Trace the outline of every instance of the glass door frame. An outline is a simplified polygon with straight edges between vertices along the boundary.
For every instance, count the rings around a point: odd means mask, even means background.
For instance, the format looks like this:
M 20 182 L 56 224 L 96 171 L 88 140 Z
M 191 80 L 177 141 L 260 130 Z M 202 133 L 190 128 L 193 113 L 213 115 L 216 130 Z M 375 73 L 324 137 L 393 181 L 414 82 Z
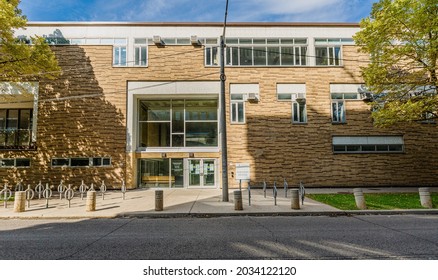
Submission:
M 218 174 L 217 169 L 218 165 L 217 164 L 218 160 L 213 158 L 187 158 L 184 162 L 186 166 L 185 171 L 186 169 L 185 176 L 185 186 L 188 188 L 204 188 L 213 189 L 218 187 Z M 199 161 L 199 184 L 195 185 L 190 185 L 190 178 L 191 174 L 190 165 L 190 161 Z M 205 161 L 213 161 L 214 175 L 214 184 L 210 186 L 205 184 L 206 176 L 208 175 L 206 170 L 204 170 L 205 165 Z M 197 172 L 196 170 L 195 168 L 195 172 Z

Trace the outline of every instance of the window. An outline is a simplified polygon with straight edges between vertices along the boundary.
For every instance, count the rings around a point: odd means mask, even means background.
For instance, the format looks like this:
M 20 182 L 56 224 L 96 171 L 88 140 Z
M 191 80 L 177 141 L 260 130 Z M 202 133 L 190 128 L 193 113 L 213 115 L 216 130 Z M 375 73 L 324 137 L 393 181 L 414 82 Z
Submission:
M 296 66 L 307 65 L 307 39 L 281 38 L 270 38 L 266 39 L 256 38 L 227 38 L 226 40 L 225 61 L 226 65 L 233 66 Z M 212 60 L 208 57 L 213 53 L 206 48 L 206 65 L 218 65 L 216 64 L 210 64 Z
M 292 101 L 292 123 L 307 123 L 306 100 L 306 84 L 277 84 L 277 99 L 280 101 Z
M 113 49 L 113 66 L 126 66 L 127 64 L 127 55 L 126 46 L 114 46 Z
M 219 58 L 218 47 L 216 46 L 208 46 L 206 47 L 205 48 L 205 65 L 208 66 L 218 66 L 219 64 Z
M 135 39 L 134 40 L 134 66 L 146 66 L 147 64 L 147 39 L 143 38 L 137 38 Z
M 111 166 L 111 158 L 105 157 L 95 157 L 93 158 L 53 158 L 51 162 L 52 167 L 87 167 L 92 166 L 96 167 L 107 166 Z
M 139 106 L 139 147 L 151 148 L 154 147 L 193 147 L 198 146 L 217 147 L 218 141 L 218 118 L 217 114 L 218 106 L 218 101 L 214 99 L 209 100 L 184 99 L 180 100 L 141 100 Z
M 343 100 L 332 100 L 331 104 L 332 106 L 331 111 L 332 109 L 332 123 L 346 123 L 346 116 L 345 101 Z
M 333 136 L 333 152 L 336 153 L 404 153 L 404 142 L 402 136 Z
M 316 61 L 316 65 L 327 66 L 338 66 L 342 64 L 340 62 L 341 58 L 341 50 L 340 46 L 335 46 L 331 47 L 316 47 L 315 50 Z
M 0 159 L 0 168 L 4 168 L 19 167 L 30 167 L 30 159 L 26 158 L 18 158 L 14 159 Z
M 303 102 L 299 102 L 296 101 L 292 102 L 292 111 L 293 117 L 292 119 L 293 123 L 306 123 L 307 121 L 306 105 L 305 101 Z
M 32 125 L 33 109 L 0 109 L 0 148 L 5 149 L 28 149 L 33 147 L 32 139 Z
M 231 94 L 231 123 L 239 124 L 240 123 L 245 123 L 245 106 L 243 96 L 243 94 Z

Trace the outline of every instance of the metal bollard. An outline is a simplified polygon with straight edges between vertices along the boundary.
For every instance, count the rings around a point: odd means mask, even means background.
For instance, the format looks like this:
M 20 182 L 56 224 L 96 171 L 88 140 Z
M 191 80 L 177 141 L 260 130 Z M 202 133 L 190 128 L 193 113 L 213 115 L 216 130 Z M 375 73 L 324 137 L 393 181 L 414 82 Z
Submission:
M 163 199 L 164 201 L 163 194 L 163 190 L 155 190 L 155 211 L 163 211 Z
M 277 191 L 276 182 L 274 181 L 273 193 L 274 201 L 274 205 L 277 206 Z
M 10 198 L 12 195 L 12 191 L 8 189 L 8 184 L 6 183 L 5 182 L 3 190 L 0 191 L 0 200 L 3 200 L 4 202 L 4 208 L 7 208 L 7 203 Z
M 62 200 L 62 196 L 65 191 L 66 191 L 66 187 L 63 183 L 63 180 L 61 180 L 60 183 L 57 188 L 59 195 L 60 200 Z
M 240 190 L 236 190 L 235 192 L 234 190 L 234 206 L 235 210 L 243 210 L 243 209 L 242 192 Z
M 291 209 L 299 210 L 300 208 L 300 207 L 299 190 L 291 190 Z
M 127 190 L 125 183 L 124 179 L 123 181 L 122 179 L 122 184 L 121 188 L 122 196 L 123 200 L 125 200 L 125 194 Z
M 247 186 L 248 190 L 248 203 L 250 207 L 251 205 L 251 190 L 250 183 L 248 183 L 248 188 Z
M 363 210 L 367 209 L 363 193 L 361 188 L 354 188 L 353 191 L 357 208 L 361 210 Z
M 267 185 L 265 180 L 263 183 L 263 186 L 264 198 L 266 198 L 266 193 Z
M 24 191 L 17 191 L 15 192 L 14 207 L 14 212 L 24 212 L 25 210 L 26 192 Z
M 20 191 L 24 191 L 24 187 L 22 183 L 23 182 L 22 178 L 16 185 L 14 191 L 16 192 Z
M 81 184 L 79 187 L 79 190 L 81 198 L 82 201 L 83 199 L 83 197 L 86 192 L 87 192 L 88 188 L 89 187 L 85 185 L 83 180 L 82 179 Z
M 284 184 L 283 182 L 284 186 L 283 185 L 284 189 L 284 193 L 286 199 L 287 198 L 288 186 L 288 184 L 285 178 L 284 179 Z
M 107 191 L 107 188 L 103 180 L 102 183 L 99 189 L 102 196 L 102 200 L 104 200 L 104 196 L 106 191 Z
M 86 204 L 86 211 L 88 212 L 95 211 L 96 209 L 96 191 L 87 191 Z
M 429 188 L 425 187 L 423 188 L 419 188 L 419 193 L 421 205 L 426 208 L 433 208 L 431 197 L 430 193 Z
M 35 193 L 33 189 L 32 191 L 30 184 L 29 183 L 27 190 L 25 191 L 26 193 L 27 207 L 30 208 L 30 202 L 34 197 Z
M 50 207 L 49 206 L 49 200 L 52 195 L 52 191 L 50 187 L 49 189 L 49 185 L 50 184 L 46 183 L 46 187 L 43 192 L 43 196 L 46 200 L 46 208 Z
M 71 204 L 71 200 L 74 196 L 74 191 L 75 190 L 71 189 L 71 183 L 70 185 L 69 183 L 68 188 L 65 192 L 65 197 L 68 201 L 68 208 L 70 208 Z

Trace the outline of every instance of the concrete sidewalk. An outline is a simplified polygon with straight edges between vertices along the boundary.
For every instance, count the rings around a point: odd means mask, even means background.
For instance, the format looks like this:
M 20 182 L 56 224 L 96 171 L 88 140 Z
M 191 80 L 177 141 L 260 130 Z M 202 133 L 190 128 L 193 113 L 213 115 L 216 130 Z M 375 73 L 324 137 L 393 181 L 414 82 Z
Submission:
M 290 192 L 286 199 L 282 189 L 278 189 L 277 204 L 275 206 L 272 189 L 267 190 L 265 199 L 262 189 L 255 189 L 251 191 L 251 206 L 249 202 L 247 189 L 242 191 L 243 201 L 243 210 L 239 211 L 234 210 L 233 189 L 229 193 L 229 202 L 222 202 L 222 190 L 218 189 L 164 189 L 164 211 L 155 211 L 155 189 L 138 189 L 127 191 L 123 200 L 121 191 L 110 191 L 105 194 L 105 200 L 98 192 L 97 196 L 96 211 L 87 212 L 85 207 L 86 197 L 82 201 L 78 194 L 72 199 L 70 209 L 68 205 L 68 201 L 64 199 L 60 200 L 56 194 L 50 199 L 48 208 L 46 208 L 46 199 L 35 199 L 31 201 L 25 212 L 17 213 L 13 211 L 13 202 L 9 202 L 6 209 L 0 204 L 0 219 L 32 219 L 36 218 L 51 219 L 105 218 L 142 217 L 180 217 L 193 216 L 200 217 L 246 215 L 327 215 L 331 216 L 340 215 L 369 214 L 401 214 L 405 213 L 426 214 L 438 214 L 438 210 L 428 210 L 378 211 L 344 211 L 306 198 L 300 210 L 291 209 Z M 318 193 L 327 192 L 327 189 L 308 189 L 307 193 Z M 342 192 L 350 192 L 350 189 L 331 189 L 331 193 Z

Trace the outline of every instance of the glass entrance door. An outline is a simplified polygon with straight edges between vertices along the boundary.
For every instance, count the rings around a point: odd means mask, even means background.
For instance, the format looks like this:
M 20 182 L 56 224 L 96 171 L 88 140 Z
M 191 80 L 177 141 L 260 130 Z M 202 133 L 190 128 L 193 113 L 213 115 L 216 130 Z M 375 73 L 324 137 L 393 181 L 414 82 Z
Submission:
M 212 188 L 216 187 L 215 164 L 215 159 L 188 159 L 188 187 L 201 188 L 205 187 Z

